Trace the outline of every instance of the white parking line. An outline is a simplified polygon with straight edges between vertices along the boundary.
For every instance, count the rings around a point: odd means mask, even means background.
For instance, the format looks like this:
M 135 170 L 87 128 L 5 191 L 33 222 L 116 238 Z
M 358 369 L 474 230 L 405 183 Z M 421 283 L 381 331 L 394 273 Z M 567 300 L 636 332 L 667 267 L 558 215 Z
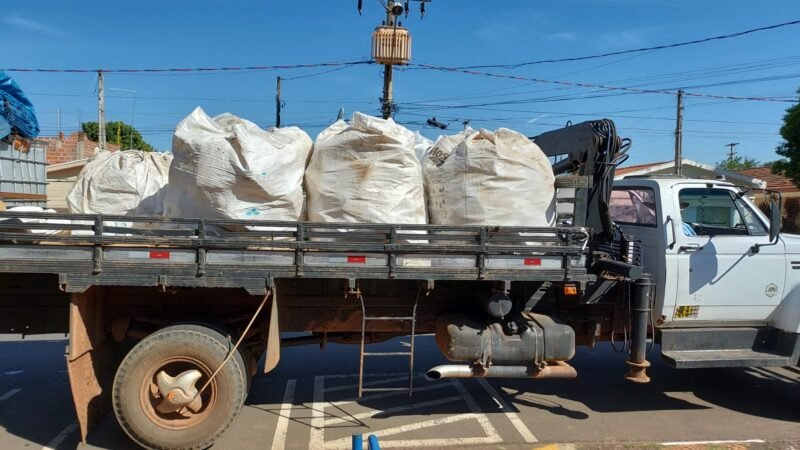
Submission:
M 338 374 L 334 376 L 315 376 L 314 385 L 309 448 L 330 450 L 335 449 L 349 449 L 351 445 L 351 437 L 345 437 L 325 442 L 325 427 L 359 419 L 370 418 L 382 413 L 393 413 L 463 401 L 467 404 L 470 412 L 432 419 L 381 430 L 376 429 L 370 431 L 382 438 L 408 432 L 469 420 L 476 420 L 485 434 L 477 437 L 460 437 L 425 439 L 408 439 L 384 440 L 380 445 L 385 448 L 398 447 L 404 448 L 456 446 L 463 445 L 487 445 L 501 443 L 502 439 L 488 418 L 480 409 L 477 403 L 460 381 L 456 380 L 431 384 L 414 390 L 418 392 L 454 387 L 458 394 L 426 401 L 406 404 L 383 410 L 372 410 L 345 417 L 331 417 L 324 409 L 329 406 L 341 406 L 374 399 L 406 394 L 405 392 L 392 392 L 373 395 L 354 401 L 325 402 L 324 396 L 326 392 L 342 390 L 337 387 L 325 389 L 325 378 L 343 379 L 357 376 Z
M 274 450 L 284 450 L 287 435 L 289 420 L 291 413 L 293 403 L 296 384 L 296 380 L 292 379 L 287 382 L 275 433 L 273 439 L 271 448 Z
M 350 421 L 349 419 L 359 419 L 370 418 L 378 414 L 391 414 L 416 409 L 442 405 L 443 404 L 452 403 L 461 400 L 461 396 L 451 396 L 424 402 L 417 403 L 413 403 L 391 408 L 379 410 L 371 410 L 371 411 L 354 415 L 350 415 L 346 418 L 337 417 L 323 421 L 325 426 L 329 426 Z
M 397 391 L 391 392 L 378 393 L 365 396 L 357 400 L 352 400 L 329 402 L 330 405 L 337 406 L 344 406 L 355 403 L 358 401 L 364 402 L 391 397 L 404 395 L 408 396 L 408 393 L 404 391 Z M 441 389 L 449 387 L 448 383 L 436 383 L 430 385 L 417 388 L 414 389 L 414 393 L 425 392 L 427 391 Z
M 384 378 L 379 380 L 364 382 L 362 386 L 371 386 L 383 384 L 387 384 L 399 381 L 408 380 L 408 374 L 405 374 L 405 376 L 389 378 Z M 326 393 L 345 390 L 358 388 L 358 383 L 354 384 L 349 384 L 324 389 Z
M 324 380 L 325 376 L 315 376 L 314 381 L 312 412 L 311 426 L 309 444 L 309 448 L 317 450 L 323 448 L 324 444 L 324 413 L 323 409 L 324 391 Z
M 477 380 L 486 391 L 496 402 L 515 428 L 522 436 L 526 443 L 533 443 L 538 442 L 538 440 L 527 427 L 516 413 L 511 411 L 511 409 L 507 403 L 502 398 L 498 392 L 483 378 L 477 378 Z
M 766 443 L 766 441 L 761 439 L 749 439 L 745 440 L 720 440 L 698 441 L 687 441 L 665 442 L 661 443 L 661 445 L 666 446 L 679 446 L 702 445 L 709 445 L 732 444 L 755 443 Z
M 778 371 L 779 368 L 763 368 L 755 367 L 751 369 L 758 372 L 770 378 L 787 383 L 799 383 L 796 379 L 790 375 L 788 376 Z
M 17 388 L 15 388 L 10 390 L 1 396 L 0 397 L 0 401 L 4 401 L 9 399 L 21 391 L 21 389 Z
M 484 437 L 456 438 L 422 439 L 398 440 L 380 441 L 381 448 L 397 447 L 404 448 L 427 447 L 447 447 L 451 446 L 489 444 L 498 443 L 502 441 L 494 428 L 490 426 L 492 433 Z M 488 420 L 483 414 L 466 413 L 401 426 L 383 430 L 377 430 L 373 433 L 382 439 L 387 436 L 408 432 L 471 419 L 478 419 L 479 423 L 483 426 L 482 418 Z M 310 448 L 324 448 L 328 450 L 335 449 L 335 450 L 351 448 L 351 437 L 348 437 L 325 443 L 325 447 L 315 447 L 311 444 Z
M 42 448 L 42 450 L 54 450 L 65 441 L 68 436 L 72 433 L 78 429 L 78 423 L 74 422 L 65 428 L 55 437 Z

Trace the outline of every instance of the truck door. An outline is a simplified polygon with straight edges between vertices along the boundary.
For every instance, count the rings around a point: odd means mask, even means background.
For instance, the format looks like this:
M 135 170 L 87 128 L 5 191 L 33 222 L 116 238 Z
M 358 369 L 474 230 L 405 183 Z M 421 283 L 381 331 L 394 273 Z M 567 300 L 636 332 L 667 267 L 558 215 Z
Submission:
M 613 188 L 609 206 L 609 212 L 614 222 L 619 225 L 624 233 L 640 241 L 643 257 L 644 270 L 653 277 L 656 285 L 656 295 L 654 305 L 654 312 L 660 316 L 667 298 L 667 307 L 674 306 L 675 293 L 677 285 L 676 277 L 670 275 L 676 273 L 675 250 L 667 248 L 667 238 L 664 224 L 666 220 L 660 207 L 661 203 L 659 186 L 653 182 L 648 185 L 618 185 Z M 673 238 L 670 231 L 669 239 Z
M 767 220 L 743 197 L 732 188 L 678 185 L 673 186 L 675 207 L 680 213 L 676 220 L 675 235 L 678 265 L 678 291 L 673 317 L 666 320 L 739 321 L 765 321 L 779 303 L 783 293 L 785 274 L 784 244 L 780 239 L 776 245 L 760 247 L 757 253 L 753 251 L 754 244 L 769 244 Z

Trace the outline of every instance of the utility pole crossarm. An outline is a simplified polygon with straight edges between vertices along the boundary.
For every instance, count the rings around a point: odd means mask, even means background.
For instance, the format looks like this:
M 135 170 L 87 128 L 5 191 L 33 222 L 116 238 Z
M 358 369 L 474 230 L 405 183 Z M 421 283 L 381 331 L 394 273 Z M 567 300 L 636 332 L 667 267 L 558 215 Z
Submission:
M 728 158 L 728 163 L 732 163 L 736 154 L 735 147 L 736 146 L 740 144 L 738 143 L 730 143 L 725 146 L 729 147 Z

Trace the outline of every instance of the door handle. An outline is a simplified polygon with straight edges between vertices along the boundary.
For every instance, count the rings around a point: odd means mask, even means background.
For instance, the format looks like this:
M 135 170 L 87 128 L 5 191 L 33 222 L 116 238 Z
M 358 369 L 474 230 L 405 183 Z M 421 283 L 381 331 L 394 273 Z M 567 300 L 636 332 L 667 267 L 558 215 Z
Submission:
M 694 252 L 702 249 L 702 245 L 695 243 L 688 243 L 679 247 L 679 251 L 690 252 Z

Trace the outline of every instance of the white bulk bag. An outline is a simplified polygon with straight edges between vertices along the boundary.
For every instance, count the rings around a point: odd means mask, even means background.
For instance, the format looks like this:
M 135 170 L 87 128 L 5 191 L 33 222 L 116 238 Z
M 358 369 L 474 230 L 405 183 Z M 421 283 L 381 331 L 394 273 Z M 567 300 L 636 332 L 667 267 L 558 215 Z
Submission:
M 165 215 L 175 217 L 297 221 L 305 219 L 304 209 L 303 178 L 307 159 L 313 143 L 306 133 L 296 127 L 261 129 L 256 124 L 226 113 L 211 119 L 199 106 L 176 127 L 173 139 L 174 160 L 170 170 L 170 182 L 165 200 Z
M 67 205 L 70 213 L 143 216 L 161 216 L 163 212 L 164 187 L 168 182 L 169 169 L 172 158 L 170 153 L 146 152 L 137 150 L 115 151 L 107 151 L 98 149 L 80 173 L 75 183 L 67 195 Z
M 425 156 L 432 146 L 434 142 L 427 138 L 417 131 L 414 132 L 415 142 L 415 153 L 417 158 L 421 165 L 424 160 Z
M 459 134 L 440 137 L 426 155 L 423 164 L 428 202 L 430 223 L 444 225 L 496 225 L 537 227 L 552 226 L 555 221 L 555 201 L 554 176 L 550 162 L 540 148 L 525 136 L 512 130 L 501 128 L 495 132 L 468 129 Z
M 339 120 L 317 136 L 305 179 L 309 220 L 313 222 L 344 222 L 426 224 L 426 213 L 421 166 L 415 154 L 415 137 L 413 132 L 397 124 L 391 119 L 382 119 L 355 112 L 349 124 Z

